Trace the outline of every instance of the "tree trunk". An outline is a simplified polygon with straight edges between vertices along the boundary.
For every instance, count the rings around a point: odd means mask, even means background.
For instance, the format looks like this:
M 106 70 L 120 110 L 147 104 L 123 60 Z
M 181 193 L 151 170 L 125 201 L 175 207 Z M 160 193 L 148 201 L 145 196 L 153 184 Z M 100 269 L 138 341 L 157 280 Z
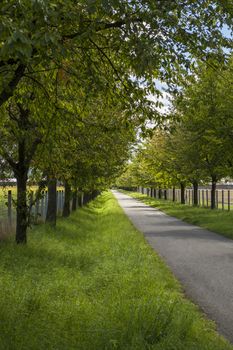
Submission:
M 172 192 L 173 190 L 172 195 L 172 199 L 174 203 L 176 199 L 175 196 L 176 198 L 175 193 L 176 195 L 175 191 L 175 187 L 173 187 Z
M 71 187 L 68 182 L 65 181 L 65 195 L 63 211 L 62 216 L 64 217 L 68 217 L 70 214 L 70 201 L 72 193 L 71 191 Z
M 76 188 L 73 192 L 72 201 L 72 211 L 75 211 L 77 208 L 77 199 L 78 195 L 77 190 Z
M 198 206 L 198 183 L 197 181 L 193 181 L 193 204 L 194 206 Z
M 98 191 L 97 190 L 93 190 L 91 195 L 91 199 L 94 200 L 98 195 Z
M 158 197 L 160 200 L 162 196 L 162 192 L 160 188 L 159 189 L 158 193 Z
M 27 200 L 26 185 L 27 187 L 27 172 L 25 169 L 20 175 L 20 171 L 18 172 L 17 179 L 17 206 L 16 210 L 17 214 L 16 225 L 16 243 L 19 244 L 26 244 L 27 240 L 28 215 Z
M 57 180 L 53 178 L 52 178 L 48 180 L 48 205 L 47 209 L 46 222 L 54 226 L 56 225 L 57 207 Z
M 99 190 L 95 190 L 95 198 L 97 198 L 101 193 Z
M 83 198 L 83 203 L 84 205 L 88 204 L 89 200 L 89 194 L 88 193 L 84 193 Z
M 181 193 L 181 204 L 185 204 L 185 185 L 182 181 L 182 183 L 180 183 Z
M 165 188 L 164 193 L 164 199 L 167 200 L 167 190 Z
M 216 176 L 212 176 L 211 179 L 212 179 L 211 194 L 211 209 L 215 209 L 216 207 L 216 188 L 217 180 Z

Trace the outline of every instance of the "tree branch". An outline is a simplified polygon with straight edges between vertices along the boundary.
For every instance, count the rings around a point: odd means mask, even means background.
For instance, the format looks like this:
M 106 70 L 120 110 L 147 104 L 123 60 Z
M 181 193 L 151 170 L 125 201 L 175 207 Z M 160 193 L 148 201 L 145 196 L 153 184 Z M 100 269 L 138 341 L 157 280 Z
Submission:
M 1 153 L 2 157 L 5 159 L 12 169 L 14 171 L 15 171 L 17 167 L 17 163 L 10 157 L 7 151 L 2 150 Z
M 119 80 L 123 85 L 126 90 L 127 92 L 128 90 L 128 88 L 127 87 L 122 80 L 120 75 L 118 71 L 114 65 L 111 60 L 105 52 L 91 39 L 89 39 L 90 41 L 105 58 L 108 62 L 112 68 L 116 75 Z
M 94 31 L 97 32 L 113 28 L 120 28 L 128 22 L 128 20 L 120 20 L 115 22 L 109 23 L 99 22 L 97 27 L 96 27 Z M 85 30 L 74 33 L 65 35 L 61 38 L 66 39 L 74 39 L 74 38 L 83 34 L 87 31 Z M 136 19 L 132 19 L 131 23 L 142 22 L 142 19 L 140 18 L 134 18 Z
M 48 92 L 42 83 L 35 78 L 27 74 L 23 74 L 25 75 L 23 76 L 29 79 L 30 79 L 35 83 L 43 90 L 46 97 L 48 98 L 50 97 Z
M 5 102 L 12 96 L 15 89 L 21 78 L 23 77 L 26 67 L 24 64 L 19 64 L 18 68 L 15 71 L 14 75 L 12 79 L 8 85 L 8 88 L 5 89 L 1 92 L 0 97 L 0 106 Z

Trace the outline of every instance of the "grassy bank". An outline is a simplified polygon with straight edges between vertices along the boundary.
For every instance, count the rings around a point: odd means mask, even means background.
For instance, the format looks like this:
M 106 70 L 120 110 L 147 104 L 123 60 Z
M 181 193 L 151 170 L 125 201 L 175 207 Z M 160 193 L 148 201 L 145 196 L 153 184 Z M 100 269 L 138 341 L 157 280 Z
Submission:
M 216 209 L 212 210 L 208 208 L 202 208 L 194 207 L 187 205 L 182 205 L 176 202 L 171 201 L 154 199 L 142 194 L 134 192 L 130 192 L 122 191 L 136 199 L 143 201 L 144 203 L 157 208 L 172 216 L 176 217 L 182 220 L 202 227 L 225 236 L 229 238 L 233 239 L 233 211 L 224 211 Z
M 148 245 L 141 234 L 130 223 L 116 202 L 111 193 L 105 193 L 86 208 L 79 211 L 66 220 L 60 219 L 56 231 L 44 225 L 31 231 L 28 246 L 16 247 L 11 239 L 0 244 L 0 350 L 106 350 L 114 349 L 125 350 L 233 350 L 231 346 L 215 333 L 213 324 L 205 320 L 194 305 L 183 298 L 178 283 L 161 260 Z

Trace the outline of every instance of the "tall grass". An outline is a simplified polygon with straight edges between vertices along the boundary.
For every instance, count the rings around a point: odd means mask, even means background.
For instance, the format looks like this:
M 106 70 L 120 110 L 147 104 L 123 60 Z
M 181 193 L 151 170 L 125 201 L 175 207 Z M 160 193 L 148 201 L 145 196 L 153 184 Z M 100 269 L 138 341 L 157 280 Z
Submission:
M 203 317 L 195 306 L 183 297 L 180 286 L 166 266 L 148 245 L 141 234 L 133 227 L 120 208 L 111 193 L 105 193 L 87 207 L 76 212 L 68 219 L 60 219 L 56 230 L 44 225 L 34 228 L 30 233 L 28 246 L 16 246 L 10 239 L 0 243 L 0 350 L 7 350 L 114 350 L 228 350 L 233 349 L 227 342 L 214 331 L 214 325 Z

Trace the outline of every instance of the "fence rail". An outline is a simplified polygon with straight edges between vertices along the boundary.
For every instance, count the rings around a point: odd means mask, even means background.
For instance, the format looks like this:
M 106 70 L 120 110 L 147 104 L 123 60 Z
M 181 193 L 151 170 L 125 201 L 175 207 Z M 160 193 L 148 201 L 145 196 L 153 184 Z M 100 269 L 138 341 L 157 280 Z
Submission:
M 0 236 L 10 233 L 15 228 L 16 222 L 16 209 L 14 203 L 14 198 L 10 189 L 5 196 L 1 198 L 0 203 Z M 31 207 L 31 219 L 33 224 L 40 223 L 44 223 L 46 219 L 47 210 L 48 204 L 48 194 L 46 190 L 42 197 L 35 202 Z M 63 209 L 65 196 L 64 190 L 57 190 L 57 215 L 61 217 Z M 34 203 L 35 192 L 31 192 L 29 203 L 30 204 Z M 70 199 L 70 210 L 72 210 L 72 199 Z M 78 208 L 78 197 L 76 205 Z
M 140 186 L 138 188 L 138 192 L 149 196 L 154 198 L 158 198 L 165 199 L 173 201 L 173 197 L 176 202 L 181 202 L 181 189 L 165 189 L 145 188 Z M 227 210 L 233 210 L 233 189 L 216 189 L 215 197 L 216 209 Z M 203 207 L 210 208 L 211 206 L 211 189 L 204 188 L 198 190 L 198 199 L 197 197 L 199 207 Z M 185 203 L 191 206 L 194 204 L 194 193 L 193 189 L 185 189 Z

